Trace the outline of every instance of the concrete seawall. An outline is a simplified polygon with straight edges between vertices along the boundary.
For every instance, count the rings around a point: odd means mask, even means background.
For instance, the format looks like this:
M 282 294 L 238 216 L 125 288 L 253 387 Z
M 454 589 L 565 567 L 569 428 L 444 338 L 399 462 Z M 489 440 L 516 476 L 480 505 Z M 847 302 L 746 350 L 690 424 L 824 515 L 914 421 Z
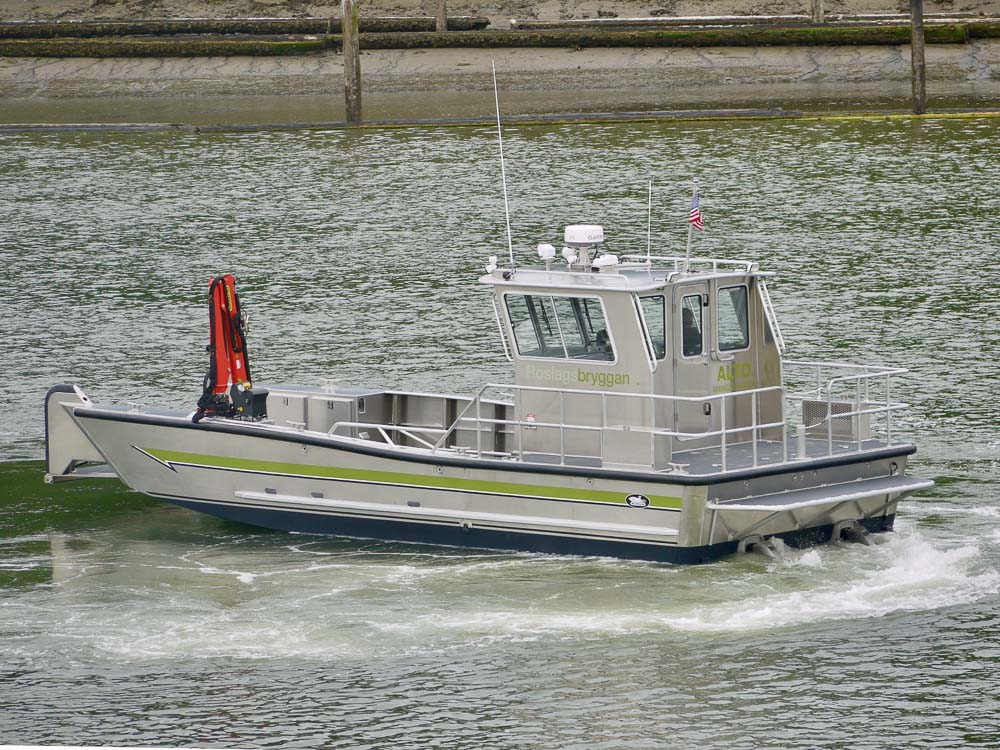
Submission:
M 717 86 L 794 83 L 898 82 L 908 80 L 910 74 L 909 47 L 902 45 L 883 46 L 737 47 L 605 49 L 487 49 L 373 50 L 362 54 L 363 86 L 368 92 L 477 91 L 488 89 L 490 61 L 495 60 L 507 90 L 536 91 L 571 91 L 575 89 L 663 89 L 698 85 Z M 342 55 L 329 51 L 309 56 L 149 58 L 0 58 L 0 98 L 76 98 L 106 96 L 196 96 L 331 94 L 343 92 Z M 961 45 L 934 45 L 927 48 L 928 79 L 932 82 L 1000 82 L 1000 39 L 977 39 Z

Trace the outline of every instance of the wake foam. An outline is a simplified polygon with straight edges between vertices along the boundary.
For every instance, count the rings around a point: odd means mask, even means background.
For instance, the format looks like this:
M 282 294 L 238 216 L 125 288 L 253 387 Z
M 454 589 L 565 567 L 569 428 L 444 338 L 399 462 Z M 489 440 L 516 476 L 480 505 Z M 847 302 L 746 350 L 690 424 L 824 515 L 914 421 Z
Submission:
M 646 633 L 666 630 L 713 633 L 750 631 L 788 627 L 824 621 L 881 617 L 897 612 L 930 610 L 972 602 L 1000 592 L 1000 571 L 973 569 L 980 556 L 979 547 L 971 544 L 949 549 L 940 549 L 918 534 L 893 534 L 882 545 L 868 546 L 843 544 L 805 550 L 787 550 L 783 559 L 768 562 L 764 571 L 747 572 L 738 560 L 728 572 L 719 564 L 691 572 L 700 579 L 696 588 L 689 579 L 679 590 L 671 590 L 667 581 L 656 598 L 641 597 L 617 611 L 544 612 L 540 609 L 469 612 L 429 615 L 407 622 L 379 623 L 378 629 L 399 634 L 437 629 L 522 637 L 550 633 Z M 705 572 L 718 574 L 712 582 L 714 603 L 685 607 L 680 603 L 696 597 L 695 588 L 704 592 Z M 649 602 L 648 606 L 628 606 L 640 602 Z
M 59 609 L 38 613 L 38 602 L 24 598 L 16 608 L 29 622 L 46 621 L 38 636 L 0 645 L 0 655 L 32 652 L 49 638 L 56 639 L 43 650 L 66 648 L 65 658 L 77 661 L 83 654 L 141 661 L 179 658 L 252 658 L 375 659 L 483 646 L 500 641 L 573 640 L 646 633 L 739 633 L 938 609 L 973 602 L 1000 592 L 1000 574 L 969 540 L 948 548 L 904 526 L 875 546 L 839 544 L 802 550 L 786 549 L 781 559 L 771 560 L 752 555 L 736 556 L 705 566 L 670 566 L 610 559 L 520 555 L 445 556 L 356 554 L 348 565 L 341 555 L 278 560 L 254 568 L 227 558 L 200 562 L 170 578 L 175 566 L 157 564 L 158 575 L 138 581 L 131 565 L 125 583 L 104 566 L 99 576 L 82 574 L 56 588 Z M 107 599 L 108 590 L 123 598 L 114 607 L 86 607 L 87 602 Z M 993 556 L 1000 535 L 979 538 Z

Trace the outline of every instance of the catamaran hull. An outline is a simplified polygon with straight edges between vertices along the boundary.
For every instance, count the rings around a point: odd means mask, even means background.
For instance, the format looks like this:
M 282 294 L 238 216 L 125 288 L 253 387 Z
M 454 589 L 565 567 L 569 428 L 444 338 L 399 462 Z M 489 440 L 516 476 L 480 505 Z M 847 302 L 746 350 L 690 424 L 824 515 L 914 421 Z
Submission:
M 858 527 L 874 532 L 891 529 L 900 492 L 860 493 L 856 489 L 904 470 L 907 448 L 860 460 L 816 462 L 789 470 L 726 477 L 725 481 L 555 466 L 526 468 L 515 463 L 365 446 L 360 441 L 225 420 L 208 420 L 196 425 L 183 417 L 57 403 L 119 477 L 135 491 L 218 517 L 278 530 L 430 544 L 581 555 L 594 555 L 679 563 L 705 562 L 746 548 L 756 541 L 778 536 L 796 546 L 838 539 L 843 528 Z M 807 479 L 812 485 L 845 484 L 862 497 L 823 504 L 788 494 L 790 511 L 740 506 L 739 498 L 767 493 L 771 487 L 800 485 Z
M 740 551 L 740 540 L 735 540 L 693 547 L 632 543 L 627 544 L 605 540 L 547 535 L 529 535 L 521 532 L 402 522 L 334 515 L 318 517 L 300 512 L 198 501 L 186 499 L 155 496 L 179 506 L 227 520 L 280 531 L 442 546 L 552 554 L 608 557 L 679 564 L 695 564 L 709 562 Z M 790 546 L 801 548 L 828 543 L 835 531 L 835 524 L 830 524 L 770 535 L 781 539 Z M 862 519 L 859 524 L 866 532 L 877 533 L 893 530 L 894 514 Z

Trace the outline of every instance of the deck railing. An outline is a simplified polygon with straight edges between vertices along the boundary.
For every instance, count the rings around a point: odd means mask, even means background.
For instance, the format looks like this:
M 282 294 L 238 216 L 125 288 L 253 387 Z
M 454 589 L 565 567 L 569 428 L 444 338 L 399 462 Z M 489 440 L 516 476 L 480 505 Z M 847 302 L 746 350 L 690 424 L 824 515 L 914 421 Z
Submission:
M 836 426 L 849 426 L 856 448 L 860 450 L 870 428 L 866 429 L 864 423 L 873 417 L 877 420 L 881 414 L 884 424 L 884 442 L 891 445 L 893 438 L 892 416 L 894 412 L 907 408 L 908 404 L 892 401 L 892 377 L 906 373 L 906 368 L 899 368 L 810 361 L 788 360 L 783 362 L 786 382 L 805 376 L 810 382 L 805 390 L 788 392 L 785 400 L 798 404 L 800 409 L 809 401 L 825 405 L 809 422 L 803 413 L 800 421 L 804 429 L 825 432 L 828 453 L 833 454 Z
M 607 461 L 609 436 L 616 433 L 649 434 L 649 460 L 643 464 L 651 470 L 657 467 L 656 438 L 677 438 L 685 440 L 700 440 L 718 438 L 722 455 L 722 470 L 727 471 L 728 456 L 727 447 L 732 444 L 732 435 L 750 434 L 753 464 L 758 466 L 759 458 L 757 448 L 762 431 L 770 429 L 782 430 L 782 443 L 786 445 L 784 420 L 767 422 L 760 421 L 760 395 L 767 393 L 777 393 L 783 389 L 779 386 L 693 397 L 657 395 L 623 392 L 596 391 L 502 384 L 487 384 L 480 389 L 450 427 L 441 434 L 433 450 L 455 450 L 447 445 L 449 437 L 462 428 L 474 430 L 476 437 L 475 453 L 484 455 L 483 434 L 509 428 L 516 435 L 517 455 L 524 461 L 525 430 L 553 429 L 559 431 L 559 453 L 539 450 L 531 452 L 557 458 L 560 465 L 566 465 L 572 459 L 598 459 L 602 464 Z M 483 416 L 481 405 L 483 398 L 492 391 L 504 391 L 514 396 L 506 403 L 516 409 L 526 393 L 551 394 L 559 398 L 559 422 L 520 418 L 500 419 Z M 716 429 L 693 431 L 677 430 L 655 425 L 658 403 L 703 405 L 719 403 L 720 426 Z M 633 425 L 612 424 L 609 420 L 608 401 L 620 399 L 649 405 L 647 424 Z M 568 398 L 600 399 L 600 424 L 571 423 L 566 420 L 566 402 Z M 600 448 L 599 453 L 591 455 L 570 454 L 567 450 L 567 434 L 580 433 L 598 434 Z M 727 414 L 733 410 L 729 402 L 740 397 L 749 397 L 751 401 L 751 419 L 749 424 L 728 425 Z M 783 451 L 783 460 L 787 460 L 787 453 Z
M 692 268 L 709 270 L 716 274 L 722 270 L 743 273 L 750 273 L 756 261 L 726 259 L 695 256 L 675 256 L 632 254 L 626 254 L 622 256 L 623 260 L 636 263 L 655 262 L 659 265 L 672 265 L 673 272 L 679 272 L 686 268 Z
M 623 433 L 648 435 L 648 458 L 627 464 L 648 470 L 684 470 L 684 465 L 673 462 L 676 453 L 700 448 L 717 449 L 721 472 L 864 450 L 865 439 L 875 439 L 869 418 L 882 415 L 885 429 L 879 440 L 892 445 L 892 413 L 907 406 L 891 400 L 891 377 L 907 372 L 903 369 L 821 362 L 785 361 L 786 381 L 808 378 L 808 387 L 793 392 L 786 386 L 772 386 L 701 396 L 676 396 L 490 383 L 480 388 L 448 427 L 345 422 L 334 423 L 330 435 L 346 427 L 370 440 L 362 430 L 376 431 L 384 443 L 395 446 L 409 442 L 432 453 L 457 452 L 484 457 L 501 457 L 526 462 L 564 465 L 591 462 L 622 464 L 621 460 L 609 461 L 609 444 Z M 523 414 L 526 395 L 558 398 L 558 421 L 541 421 Z M 599 400 L 599 416 L 589 424 L 568 421 L 567 400 L 574 400 L 577 410 L 581 399 Z M 676 429 L 678 408 L 700 407 L 706 415 L 707 430 Z M 640 405 L 638 424 L 621 424 L 609 418 L 609 402 L 620 401 Z M 558 430 L 558 442 L 526 449 L 526 433 L 540 430 Z M 568 446 L 574 434 L 596 435 L 597 451 L 590 453 L 572 452 Z M 513 411 L 513 417 L 484 416 L 484 404 L 493 414 L 498 403 Z M 515 442 L 508 450 L 498 450 L 497 436 L 501 434 Z M 474 439 L 459 446 L 460 433 L 474 432 Z M 762 419 L 762 403 L 777 397 L 765 410 L 770 418 Z M 740 460 L 734 465 L 733 450 L 740 447 Z M 770 446 L 766 456 L 760 455 L 762 446 Z M 813 409 L 813 415 L 806 415 L 806 406 Z

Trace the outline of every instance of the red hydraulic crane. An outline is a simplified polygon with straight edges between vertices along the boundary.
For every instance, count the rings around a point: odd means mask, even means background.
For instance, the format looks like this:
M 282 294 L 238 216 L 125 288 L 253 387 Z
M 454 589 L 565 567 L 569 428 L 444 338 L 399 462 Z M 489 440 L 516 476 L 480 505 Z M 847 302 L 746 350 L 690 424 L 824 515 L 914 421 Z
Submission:
M 208 349 L 209 367 L 203 382 L 203 392 L 193 418 L 196 423 L 206 416 L 217 416 L 258 421 L 266 417 L 266 389 L 253 389 L 245 333 L 246 316 L 240 305 L 233 275 L 228 274 L 210 279 L 208 293 L 210 334 Z

